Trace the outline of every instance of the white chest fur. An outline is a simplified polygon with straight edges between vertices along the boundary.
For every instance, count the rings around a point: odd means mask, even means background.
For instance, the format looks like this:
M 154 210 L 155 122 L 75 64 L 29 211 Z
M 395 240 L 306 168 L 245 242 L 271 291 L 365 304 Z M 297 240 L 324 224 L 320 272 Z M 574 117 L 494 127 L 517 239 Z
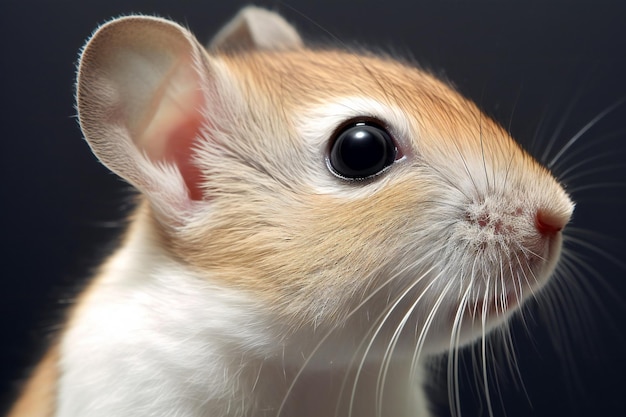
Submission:
M 327 367 L 306 367 L 306 354 L 289 351 L 290 344 L 277 336 L 277 328 L 263 312 L 267 310 L 255 300 L 197 277 L 154 247 L 149 234 L 135 226 L 130 240 L 105 266 L 102 273 L 81 301 L 62 340 L 57 417 L 163 416 L 208 417 L 277 416 L 311 417 L 334 414 L 368 416 L 376 412 L 370 407 L 362 407 L 362 398 L 372 399 L 376 392 L 376 378 L 368 379 L 368 365 L 361 369 L 358 391 L 350 383 L 357 370 L 343 365 L 333 366 L 329 357 Z M 413 378 L 404 372 L 409 366 L 398 366 L 399 374 L 390 373 L 399 385 L 390 381 L 388 390 L 397 393 L 399 402 L 389 404 L 395 415 L 423 416 L 425 403 Z M 306 372 L 299 372 L 304 365 Z
M 269 343 L 267 325 L 253 307 L 254 302 L 241 295 L 201 280 L 150 246 L 149 239 L 139 233 L 105 267 L 104 271 L 79 306 L 62 342 L 58 416 L 116 416 L 129 415 L 190 416 L 215 415 L 208 412 L 230 407 L 227 398 L 239 398 L 233 395 L 242 386 L 236 377 L 243 357 L 251 352 L 261 356 Z

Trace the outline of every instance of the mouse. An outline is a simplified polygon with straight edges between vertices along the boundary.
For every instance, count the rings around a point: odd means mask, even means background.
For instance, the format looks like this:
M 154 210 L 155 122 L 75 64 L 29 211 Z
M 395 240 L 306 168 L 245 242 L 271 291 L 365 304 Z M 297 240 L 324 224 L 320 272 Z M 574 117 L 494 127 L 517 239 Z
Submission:
M 396 58 L 364 52 L 307 46 L 295 27 L 275 12 L 251 6 L 244 8 L 204 47 L 186 27 L 162 18 L 140 15 L 116 18 L 99 27 L 81 50 L 76 83 L 76 107 L 83 136 L 100 162 L 139 191 L 137 206 L 118 249 L 104 262 L 69 311 L 58 335 L 28 380 L 8 416 L 50 416 L 321 417 L 436 416 L 426 391 L 428 361 L 448 354 L 454 374 L 454 357 L 463 346 L 481 342 L 506 324 L 527 300 L 539 298 L 559 263 L 564 230 L 572 216 L 575 205 L 563 185 L 516 142 L 507 131 L 444 80 L 427 71 Z

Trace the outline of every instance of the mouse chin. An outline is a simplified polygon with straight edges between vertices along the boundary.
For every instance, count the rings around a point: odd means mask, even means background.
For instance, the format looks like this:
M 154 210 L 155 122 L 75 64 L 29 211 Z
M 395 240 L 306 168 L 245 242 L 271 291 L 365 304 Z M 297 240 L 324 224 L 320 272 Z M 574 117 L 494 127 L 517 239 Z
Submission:
M 472 295 L 464 301 L 462 298 L 456 301 L 456 309 L 452 309 L 448 317 L 448 323 L 454 335 L 455 327 L 459 327 L 459 344 L 467 344 L 478 338 L 482 337 L 508 320 L 512 314 L 518 311 L 529 298 L 535 298 L 549 282 L 558 262 L 562 246 L 562 237 L 559 233 L 546 242 L 545 249 L 542 254 L 529 261 L 524 267 L 519 266 L 517 271 L 511 269 L 514 273 L 500 280 L 501 284 L 487 290 L 479 284 L 477 289 L 470 288 L 467 292 Z M 517 275 L 518 279 L 513 279 L 512 275 Z

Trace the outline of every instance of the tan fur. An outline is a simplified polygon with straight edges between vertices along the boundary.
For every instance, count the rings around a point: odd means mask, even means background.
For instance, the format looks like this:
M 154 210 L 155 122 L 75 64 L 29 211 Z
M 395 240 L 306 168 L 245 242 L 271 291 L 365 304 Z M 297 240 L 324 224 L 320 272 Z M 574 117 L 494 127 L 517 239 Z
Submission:
M 223 57 L 231 71 L 246 83 L 248 98 L 252 103 L 268 106 L 264 110 L 276 111 L 277 123 L 283 122 L 280 112 L 293 111 L 312 103 L 323 103 L 343 96 L 364 95 L 384 103 L 396 105 L 412 118 L 420 133 L 417 145 L 420 151 L 435 155 L 447 151 L 451 141 L 456 141 L 462 152 L 479 153 L 482 145 L 493 152 L 503 146 L 518 146 L 500 126 L 481 112 L 474 103 L 463 97 L 449 86 L 428 73 L 393 60 L 372 56 L 352 54 L 336 50 L 321 51 L 317 50 L 301 49 L 287 52 L 261 52 L 255 51 Z M 272 102 L 263 103 L 258 101 L 258 96 L 271 97 Z M 539 166 L 533 161 L 529 160 L 528 167 Z
M 42 360 L 34 370 L 30 378 L 24 387 L 18 400 L 14 405 L 6 417 L 51 417 L 54 413 L 56 390 L 56 383 L 58 376 L 58 368 L 59 352 L 58 345 L 55 344 L 46 354 Z

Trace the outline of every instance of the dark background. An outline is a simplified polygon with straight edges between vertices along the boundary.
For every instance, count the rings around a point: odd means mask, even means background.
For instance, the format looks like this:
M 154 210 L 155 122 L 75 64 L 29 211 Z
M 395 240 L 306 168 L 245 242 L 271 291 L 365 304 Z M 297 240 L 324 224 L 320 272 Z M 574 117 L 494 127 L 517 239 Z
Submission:
M 1 113 L 2 237 L 0 292 L 0 397 L 4 405 L 53 330 L 88 272 L 113 246 L 132 201 L 132 190 L 96 162 L 81 138 L 73 110 L 73 81 L 78 50 L 95 27 L 111 17 L 134 12 L 158 14 L 186 24 L 205 41 L 246 2 L 108 0 L 99 3 L 74 0 L 40 1 L 1 0 L 0 9 L 0 78 L 3 109 Z M 348 2 L 292 0 L 285 3 L 267 1 L 258 3 L 278 9 L 301 29 L 307 39 L 327 43 L 363 44 L 414 59 L 450 80 L 508 129 L 539 158 L 554 136 L 552 155 L 599 113 L 626 96 L 626 1 L 590 1 L 374 1 Z M 567 245 L 578 261 L 561 278 L 569 284 L 552 293 L 562 301 L 529 306 L 522 319 L 511 325 L 521 377 L 508 370 L 496 348 L 490 369 L 496 369 L 490 389 L 495 415 L 521 416 L 626 416 L 626 316 L 622 301 L 626 298 L 626 269 L 619 265 L 625 256 L 626 163 L 626 105 L 621 105 L 586 132 L 568 153 L 572 158 L 566 166 L 582 165 L 562 178 L 578 204 L 569 235 L 583 243 Z M 462 379 L 463 415 L 486 415 L 480 391 L 470 374 L 472 350 L 465 353 L 467 368 Z M 446 392 L 435 394 L 445 403 Z

